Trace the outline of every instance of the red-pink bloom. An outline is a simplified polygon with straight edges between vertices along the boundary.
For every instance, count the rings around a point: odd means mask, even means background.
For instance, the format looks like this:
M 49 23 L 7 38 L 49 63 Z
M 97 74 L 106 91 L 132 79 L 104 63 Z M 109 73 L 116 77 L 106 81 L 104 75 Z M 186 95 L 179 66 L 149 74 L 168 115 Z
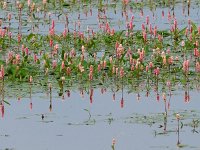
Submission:
M 47 0 L 43 0 L 43 1 L 44 6 L 47 2 Z
M 132 30 L 133 28 L 133 21 L 131 20 L 129 24 L 129 29 Z
M 76 31 L 75 30 L 73 34 L 74 38 L 75 40 L 77 35 Z
M 166 51 L 167 54 L 170 54 L 170 50 L 169 47 Z
M 52 64 L 53 69 L 55 69 L 57 65 L 57 61 L 55 59 L 54 61 L 53 59 Z
M 143 48 L 142 51 L 139 51 L 139 56 L 140 54 L 139 59 L 141 62 L 144 58 L 145 52 Z
M 131 71 L 134 71 L 135 68 L 133 64 L 131 66 Z
M 113 137 L 112 143 L 113 147 L 116 143 L 116 141 Z
M 133 17 L 132 15 L 131 20 L 134 21 L 134 16 Z
M 169 87 L 171 86 L 171 82 L 169 81 L 168 80 L 166 84 L 168 88 Z
M 22 43 L 21 50 L 22 48 L 22 53 L 26 52 L 25 51 L 25 47 Z
M 127 38 L 128 36 L 128 32 L 127 30 L 125 35 L 126 35 Z
M 196 48 L 197 47 L 199 46 L 199 42 L 197 40 L 195 43 Z
M 117 58 L 120 58 L 123 53 L 124 53 L 124 49 L 122 45 L 123 44 L 119 44 L 119 45 L 116 52 Z
M 90 81 L 93 80 L 93 72 L 90 71 L 89 74 L 89 79 Z
M 145 26 L 146 25 L 142 24 L 142 30 L 145 31 Z
M 106 66 L 106 60 L 104 60 L 103 63 L 103 67 L 105 70 Z
M 185 41 L 182 41 L 181 44 L 182 47 L 186 46 L 185 45 Z
M 101 66 L 102 65 L 98 64 L 98 72 L 102 71 L 101 70 Z
M 93 72 L 94 68 L 93 70 L 93 65 L 90 65 L 90 70 L 89 68 L 90 72 Z
M 112 37 L 115 33 L 115 29 L 113 28 L 110 33 L 110 34 Z
M 154 31 L 153 32 L 155 38 L 157 34 L 157 26 L 155 26 L 154 29 Z
M 53 48 L 53 40 L 51 38 L 49 42 L 51 48 L 52 46 Z
M 147 16 L 146 19 L 146 24 L 149 25 L 149 16 Z
M 188 34 L 188 28 L 186 28 L 185 33 L 186 37 Z
M 65 67 L 65 64 L 63 60 L 62 62 L 61 67 L 62 71 Z
M 49 31 L 49 35 L 54 36 L 55 33 L 55 29 L 54 28 L 50 28 Z
M 8 36 L 11 40 L 12 36 L 12 32 L 9 32 L 8 35 Z
M 176 61 L 179 61 L 179 57 L 177 55 L 175 58 Z
M 192 33 L 193 29 L 192 25 L 190 28 L 190 33 Z
M 116 49 L 118 49 L 119 45 L 118 41 L 117 43 L 116 41 L 115 48 Z
M 159 67 L 158 67 L 154 69 L 154 73 L 157 77 L 159 75 L 160 71 Z
M 129 0 L 123 0 L 123 4 L 127 5 L 129 2 Z
M 158 36 L 158 40 L 161 42 L 163 38 L 159 33 Z
M 183 70 L 184 72 L 188 72 L 189 70 L 189 60 L 185 60 L 183 63 Z
M 147 41 L 147 35 L 146 31 L 143 31 L 143 37 L 144 41 Z
M 152 24 L 149 24 L 149 31 L 152 36 L 153 33 Z
M 34 54 L 34 62 L 36 63 L 38 60 L 37 56 L 38 55 Z
M 8 53 L 8 59 L 9 61 L 13 59 L 13 52 L 11 51 L 9 52 Z
M 115 70 L 116 76 L 118 75 L 118 72 L 119 68 L 117 66 Z
M 2 29 L 0 33 L 2 38 L 6 35 L 6 31 L 8 30 L 4 29 L 3 30 Z
M 70 52 L 70 57 L 72 57 L 72 58 L 76 56 L 76 52 L 74 48 L 72 48 Z
M 196 72 L 200 72 L 200 63 L 198 62 L 196 62 L 195 68 Z
M 130 66 L 133 62 L 133 59 L 131 55 L 129 56 L 129 60 Z
M 32 0 L 27 0 L 27 4 L 29 8 L 30 7 L 31 1 Z
M 166 57 L 166 56 L 161 57 L 163 58 L 163 64 L 166 65 L 167 64 Z
M 120 77 L 122 78 L 124 75 L 124 68 L 122 66 L 120 69 Z
M 54 47 L 54 51 L 58 51 L 59 45 L 57 43 Z
M 25 53 L 28 57 L 29 53 L 29 50 L 26 46 L 25 51 Z
M 153 68 L 153 63 L 151 62 L 150 61 L 149 66 L 150 69 Z
M 31 75 L 29 78 L 29 82 L 32 83 L 33 79 Z
M 65 28 L 62 34 L 64 38 L 65 36 L 66 38 L 67 33 L 67 29 Z
M 84 37 L 84 33 L 83 32 L 79 32 L 79 34 L 78 34 L 80 39 L 82 39 L 83 41 Z
M 173 27 L 172 25 L 170 31 L 173 32 L 175 31 L 174 25 Z
M 83 55 L 84 55 L 85 49 L 84 45 L 82 45 L 81 50 Z
M 19 34 L 18 35 L 18 43 L 22 42 L 21 41 L 22 36 Z
M 115 66 L 113 66 L 112 69 L 112 74 L 116 73 L 115 72 Z
M 20 55 L 18 54 L 17 53 L 15 57 L 16 59 L 16 64 L 18 64 L 20 60 Z
M 199 52 L 197 48 L 194 48 L 194 56 L 197 57 L 199 56 Z
M 84 72 L 84 66 L 81 65 L 83 64 L 79 63 L 78 67 L 81 73 Z
M 3 79 L 3 76 L 1 70 L 0 73 L 0 79 Z
M 111 55 L 109 59 L 110 63 L 111 65 L 113 63 L 113 59 Z
M 169 65 L 173 64 L 173 60 L 174 60 L 173 56 L 170 56 L 168 59 L 168 64 L 171 64 Z
M 66 72 L 67 75 L 70 75 L 71 73 L 71 68 L 69 67 L 67 67 Z
M 108 21 L 105 26 L 105 31 L 108 32 L 109 32 L 110 28 Z
M 3 78 L 5 74 L 4 66 L 2 64 L 1 66 L 1 70 L 0 71 L 2 79 Z
M 148 72 L 149 68 L 148 64 L 146 67 L 146 72 Z
M 91 81 L 93 78 L 93 72 L 94 68 L 93 70 L 93 65 L 90 65 L 89 74 L 89 80 Z

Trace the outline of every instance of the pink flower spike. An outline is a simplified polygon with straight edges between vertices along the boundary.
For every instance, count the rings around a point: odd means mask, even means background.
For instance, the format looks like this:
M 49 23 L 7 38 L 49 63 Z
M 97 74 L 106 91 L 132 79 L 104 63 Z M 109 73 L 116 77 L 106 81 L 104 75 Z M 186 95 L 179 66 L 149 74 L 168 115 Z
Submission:
M 146 25 L 149 25 L 149 16 L 147 16 L 146 19 Z

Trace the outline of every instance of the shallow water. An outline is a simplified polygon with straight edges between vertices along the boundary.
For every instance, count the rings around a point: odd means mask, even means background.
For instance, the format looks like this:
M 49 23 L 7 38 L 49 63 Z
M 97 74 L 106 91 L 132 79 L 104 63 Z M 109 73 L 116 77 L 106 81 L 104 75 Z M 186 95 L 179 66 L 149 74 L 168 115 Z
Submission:
M 1 141 L 1 149 L 11 148 L 18 149 L 47 149 L 51 150 L 56 149 L 95 149 L 99 150 L 106 149 L 111 149 L 112 139 L 116 138 L 116 149 L 177 149 L 177 122 L 174 113 L 179 113 L 182 117 L 183 128 L 180 129 L 180 142 L 184 145 L 183 149 L 200 149 L 200 146 L 198 140 L 200 130 L 198 126 L 195 133 L 192 132 L 193 128 L 187 125 L 194 119 L 199 120 L 200 114 L 198 110 L 200 104 L 198 98 L 200 94 L 195 92 L 191 92 L 191 100 L 189 103 L 185 103 L 183 93 L 181 92 L 172 96 L 166 124 L 166 131 L 164 131 L 164 115 L 164 104 L 163 100 L 157 101 L 155 99 L 155 93 L 151 93 L 148 98 L 143 94 L 141 94 L 141 99 L 138 101 L 135 94 L 124 95 L 124 108 L 120 108 L 120 99 L 121 95 L 117 93 L 115 102 L 112 99 L 112 95 L 109 91 L 101 95 L 98 91 L 94 91 L 94 100 L 92 104 L 90 104 L 88 95 L 85 95 L 85 98 L 81 98 L 78 93 L 73 92 L 69 98 L 62 99 L 57 97 L 55 93 L 53 94 L 52 105 L 52 111 L 49 111 L 49 98 L 46 94 L 40 95 L 33 95 L 32 99 L 33 107 L 31 111 L 29 107 L 30 103 L 30 98 L 23 98 L 19 101 L 12 98 L 8 101 L 12 104 L 5 107 L 5 117 L 0 119 L 1 125 L 0 137 Z M 44 113 L 44 119 L 40 118 Z
M 121 92 L 116 93 L 116 99 L 113 101 L 113 93 L 109 90 L 102 95 L 99 89 L 94 89 L 93 104 L 90 103 L 90 96 L 86 93 L 82 99 L 77 89 L 71 92 L 70 98 L 65 92 L 65 98 L 59 97 L 56 89 L 53 90 L 52 101 L 50 101 L 50 94 L 43 89 L 35 90 L 30 99 L 29 94 L 23 96 L 19 101 L 16 96 L 21 94 L 16 89 L 24 88 L 17 85 L 12 85 L 12 87 L 7 87 L 5 98 L 11 105 L 5 105 L 5 114 L 0 120 L 0 150 L 9 149 L 26 150 L 24 149 L 35 150 L 46 150 L 65 149 L 106 150 L 111 148 L 113 138 L 116 140 L 115 149 L 120 150 L 135 149 L 133 150 L 166 149 L 170 150 L 177 149 L 200 149 L 200 145 L 198 141 L 200 129 L 199 126 L 200 113 L 199 109 L 200 103 L 199 98 L 200 92 L 195 89 L 190 91 L 190 101 L 185 103 L 185 92 L 182 88 L 172 92 L 169 109 L 167 109 L 167 120 L 165 117 L 165 106 L 162 97 L 162 93 L 160 93 L 160 100 L 156 101 L 157 93 L 152 91 L 147 98 L 145 92 L 140 92 L 140 99 L 137 98 L 138 93 L 132 93 L 128 94 L 126 89 L 124 93 L 124 108 L 120 108 Z M 171 5 L 170 7 L 157 7 L 155 11 L 150 11 L 149 7 L 144 7 L 144 15 L 141 17 L 139 9 L 133 11 L 127 10 L 128 16 L 128 21 L 134 14 L 135 18 L 135 30 L 141 29 L 141 23 L 145 21 L 148 14 L 153 25 L 158 25 L 158 29 L 165 30 L 170 29 L 170 24 L 166 16 L 169 10 L 173 14 Z M 79 11 L 66 9 L 64 11 L 68 12 L 69 20 L 69 28 L 70 32 L 75 30 L 74 26 L 75 22 L 80 21 L 82 25 L 80 31 L 86 31 L 87 27 L 91 27 L 95 31 L 99 31 L 98 17 L 98 11 L 96 7 L 88 6 L 89 10 L 91 8 L 93 15 L 88 12 L 88 17 L 82 12 L 86 10 L 81 9 Z M 186 27 L 189 19 L 200 26 L 199 5 L 198 1 L 192 1 L 189 16 L 187 6 L 183 7 L 182 3 L 175 4 L 174 12 L 180 28 Z M 117 30 L 126 30 L 126 20 L 122 13 L 121 5 L 117 5 L 115 14 L 115 9 L 108 7 L 106 14 L 109 20 L 100 20 L 111 22 L 111 27 Z M 52 10 L 52 17 L 56 22 L 55 28 L 57 33 L 61 33 L 64 28 L 65 17 L 62 15 L 58 20 L 59 11 L 54 14 Z M 39 28 L 32 32 L 43 34 L 48 34 L 49 24 L 42 25 L 42 23 L 39 23 Z M 176 113 L 179 113 L 181 117 L 180 132 L 180 145 L 177 146 L 178 138 Z M 31 25 L 24 23 L 22 29 L 23 34 L 31 33 Z M 13 18 L 11 27 L 16 35 L 18 31 L 18 21 Z M 162 9 L 165 13 L 165 17 L 162 19 Z M 39 18 L 43 19 L 44 14 L 39 14 Z M 2 19 L 5 15 L 6 11 L 1 14 Z M 25 13 L 24 20 L 27 20 L 27 16 Z M 169 95 L 167 95 L 167 102 L 169 102 Z M 185 12 L 183 14 L 183 8 L 185 8 Z M 18 14 L 13 14 L 16 18 Z M 81 18 L 78 19 L 79 13 Z M 45 117 L 42 119 L 42 114 Z

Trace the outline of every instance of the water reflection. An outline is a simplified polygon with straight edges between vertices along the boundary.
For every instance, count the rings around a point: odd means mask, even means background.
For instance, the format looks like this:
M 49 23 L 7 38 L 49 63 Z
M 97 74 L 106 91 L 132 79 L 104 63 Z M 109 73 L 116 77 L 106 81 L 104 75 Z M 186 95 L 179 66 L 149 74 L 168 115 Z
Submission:
M 5 107 L 4 109 L 5 95 L 4 82 L 5 81 L 0 81 L 0 99 L 1 97 L 0 103 L 0 107 L 1 117 L 4 117 L 4 113 L 5 109 L 4 111 Z
M 28 136 L 33 133 L 34 137 L 30 142 L 38 142 L 35 144 L 31 143 L 31 145 L 40 145 L 44 146 L 47 142 L 47 147 L 53 147 L 52 149 L 62 149 L 68 140 L 71 142 L 66 145 L 72 149 L 84 149 L 81 145 L 87 145 L 87 149 L 98 149 L 103 144 L 103 149 L 134 149 L 128 145 L 132 145 L 136 149 L 148 149 L 152 144 L 159 145 L 168 139 L 167 147 L 175 148 L 171 145 L 175 144 L 180 147 L 189 140 L 192 146 L 200 143 L 192 141 L 188 138 L 195 139 L 193 134 L 187 137 L 188 132 L 199 133 L 199 112 L 190 112 L 190 109 L 198 111 L 197 102 L 198 93 L 193 91 L 199 88 L 199 78 L 185 74 L 184 82 L 176 81 L 179 75 L 175 74 L 170 74 L 173 67 L 169 65 L 169 75 L 167 78 L 158 75 L 158 70 L 147 72 L 144 76 L 140 76 L 140 70 L 137 75 L 124 76 L 123 67 L 119 66 L 118 71 L 115 76 L 110 78 L 107 72 L 104 70 L 98 74 L 97 81 L 82 81 L 79 77 L 77 82 L 72 77 L 70 81 L 64 77 L 48 85 L 45 91 L 42 91 L 43 87 L 38 85 L 43 81 L 38 77 L 35 82 L 30 79 L 29 84 L 25 83 L 22 86 L 22 93 L 16 93 L 16 90 L 9 86 L 9 82 L 4 83 L 4 80 L 0 80 L 0 110 L 2 118 L 1 122 L 2 126 L 1 131 L 3 131 L 11 133 L 11 141 L 3 143 L 3 146 L 11 143 L 23 149 L 24 147 L 18 146 L 24 144 Z M 23 14 L 21 6 L 17 8 L 17 12 L 12 19 L 8 23 L 8 31 L 13 28 L 17 30 L 16 33 L 18 41 L 18 52 L 20 49 L 22 34 L 27 32 L 48 34 L 54 19 L 56 23 L 57 32 L 62 32 L 63 36 L 70 32 L 74 32 L 76 37 L 77 32 L 81 38 L 86 34 L 89 38 L 95 35 L 98 30 L 112 34 L 117 30 L 127 30 L 127 33 L 132 30 L 136 30 L 141 28 L 141 21 L 150 26 L 152 32 L 151 39 L 153 39 L 153 32 L 156 32 L 157 27 L 165 29 L 171 28 L 165 25 L 170 23 L 172 18 L 176 18 L 180 23 L 186 18 L 190 18 L 198 24 L 198 13 L 199 5 L 194 5 L 195 2 L 190 1 L 182 1 L 182 3 L 173 1 L 165 1 L 159 2 L 159 7 L 155 7 L 158 2 L 151 1 L 129 1 L 123 1 L 123 5 L 118 5 L 117 1 L 99 1 L 100 4 L 90 1 L 85 5 L 83 1 L 77 3 L 78 10 L 71 8 L 73 3 L 63 4 L 59 0 L 58 9 L 54 12 L 44 4 L 44 10 L 33 13 L 29 7 L 28 14 Z M 60 135 L 61 132 L 65 139 L 58 139 L 41 143 L 38 139 L 48 139 L 56 135 Z M 80 91 L 80 97 L 87 99 L 87 101 L 79 101 L 76 91 Z M 18 105 L 12 98 L 18 97 L 18 100 L 25 99 Z M 185 112 L 180 111 L 180 116 L 176 115 L 176 121 L 174 115 L 181 109 L 189 109 Z M 19 116 L 23 116 L 27 121 L 15 121 Z M 53 122 L 47 120 L 53 112 L 57 116 L 52 118 Z M 111 147 L 109 141 L 117 134 L 117 142 L 113 139 Z M 180 4 L 182 4 L 182 12 L 185 18 L 180 17 Z M 26 18 L 30 19 L 31 25 L 22 25 L 27 22 Z M 28 100 L 30 112 L 25 112 Z M 39 124 L 41 120 L 46 123 L 51 123 L 51 126 L 47 124 L 43 125 Z M 156 139 L 153 139 L 151 133 L 155 130 Z M 177 132 L 177 142 L 172 138 Z M 59 143 L 57 148 L 53 146 L 55 141 Z M 34 17 L 38 18 L 38 22 L 32 22 Z M 183 99 L 187 104 L 178 101 L 178 99 Z M 186 128 L 184 133 L 181 132 L 181 128 Z M 42 99 L 46 91 L 48 96 Z M 45 70 L 45 75 L 48 76 L 48 70 Z M 26 133 L 20 130 L 23 126 Z M 69 9 L 61 7 L 69 5 Z M 152 25 L 148 23 L 150 18 L 152 21 Z M 23 140 L 20 139 L 15 137 L 20 135 Z M 129 71 L 135 71 L 131 66 Z M 24 142 L 19 144 L 12 141 Z M 17 130 L 13 130 L 13 123 Z M 179 119 L 182 113 L 184 118 Z M 101 138 L 95 139 L 98 134 Z M 146 138 L 141 144 L 141 139 Z M 147 146 L 143 144 L 147 140 Z M 29 127 L 34 129 L 31 132 Z M 73 145 L 74 140 L 78 141 Z M 4 10 L 9 11 L 9 7 Z M 160 7 L 164 7 L 161 12 Z M 64 14 L 59 13 L 63 10 Z M 64 100 L 69 98 L 71 101 Z M 187 28 L 190 29 L 190 23 Z M 198 61 L 196 57 L 195 64 Z M 135 138 L 136 135 L 141 138 Z M 45 146 L 40 149 L 46 149 Z M 168 135 L 168 137 L 163 136 L 161 135 Z M 193 119 L 196 114 L 198 116 Z M 162 130 L 158 132 L 158 128 Z M 77 132 L 78 136 L 74 136 Z M 152 112 L 156 114 L 151 115 Z M 130 115 L 131 112 L 135 113 Z M 186 60 L 186 54 L 184 59 Z M 90 126 L 89 128 L 84 126 Z

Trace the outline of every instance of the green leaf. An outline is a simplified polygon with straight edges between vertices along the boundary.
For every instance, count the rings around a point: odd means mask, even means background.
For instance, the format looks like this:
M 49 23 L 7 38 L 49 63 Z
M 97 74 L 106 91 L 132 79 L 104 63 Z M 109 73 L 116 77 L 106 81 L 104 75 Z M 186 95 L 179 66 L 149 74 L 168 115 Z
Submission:
M 2 101 L 8 105 L 11 105 L 8 101 L 4 100 Z

